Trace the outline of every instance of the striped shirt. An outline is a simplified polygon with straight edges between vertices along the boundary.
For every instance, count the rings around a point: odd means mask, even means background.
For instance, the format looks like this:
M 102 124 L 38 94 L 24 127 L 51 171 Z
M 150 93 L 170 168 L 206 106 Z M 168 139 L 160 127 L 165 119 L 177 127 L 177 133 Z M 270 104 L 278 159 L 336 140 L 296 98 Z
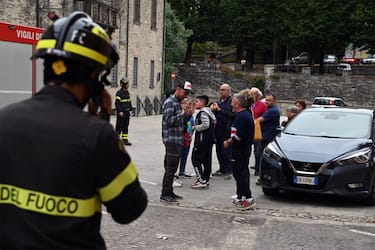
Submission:
M 183 113 L 181 104 L 174 95 L 167 98 L 163 105 L 162 129 L 162 138 L 164 144 L 169 143 L 173 143 L 183 145 L 183 133 L 185 125 L 188 119 Z

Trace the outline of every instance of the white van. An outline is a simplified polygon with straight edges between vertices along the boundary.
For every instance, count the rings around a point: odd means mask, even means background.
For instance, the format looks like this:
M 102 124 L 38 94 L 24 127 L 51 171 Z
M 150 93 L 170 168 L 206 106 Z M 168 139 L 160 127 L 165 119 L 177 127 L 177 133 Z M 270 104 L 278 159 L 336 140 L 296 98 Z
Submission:
M 336 75 L 342 75 L 343 70 L 344 71 L 350 73 L 351 73 L 352 69 L 350 64 L 346 63 L 342 63 L 338 64 L 338 65 L 336 69 Z

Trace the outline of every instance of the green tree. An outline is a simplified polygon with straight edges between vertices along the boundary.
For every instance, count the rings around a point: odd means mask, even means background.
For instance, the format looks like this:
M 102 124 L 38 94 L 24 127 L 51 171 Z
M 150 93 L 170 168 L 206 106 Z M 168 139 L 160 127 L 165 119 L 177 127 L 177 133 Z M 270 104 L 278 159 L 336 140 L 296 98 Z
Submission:
M 352 18 L 355 28 L 351 39 L 355 47 L 359 47 L 365 44 L 370 49 L 370 53 L 375 53 L 375 4 L 369 4 L 369 0 L 359 0 L 354 11 L 353 10 Z
M 237 49 L 237 63 L 245 56 L 247 63 L 253 63 L 255 55 L 264 55 L 263 61 L 268 61 L 272 52 L 272 63 L 283 61 L 287 56 L 288 48 L 293 51 L 309 51 L 309 65 L 320 63 L 320 71 L 323 72 L 323 60 L 324 54 L 331 53 L 342 55 L 347 45 L 351 43 L 358 46 L 366 45 L 375 51 L 375 6 L 370 4 L 368 0 L 352 0 L 348 1 L 336 0 L 234 0 L 169 0 L 180 18 L 186 22 L 186 27 L 193 30 L 193 34 L 189 37 L 185 61 L 188 61 L 191 54 L 191 45 L 195 42 L 213 41 L 225 45 L 235 45 Z
M 165 66 L 164 75 L 167 76 L 164 80 L 165 85 L 164 89 L 168 91 L 172 86 L 170 76 L 173 71 L 177 72 L 177 68 L 172 64 L 183 61 L 184 57 L 187 46 L 187 38 L 193 34 L 191 30 L 186 29 L 184 23 L 179 20 L 176 15 L 174 11 L 171 7 L 169 3 L 167 3 L 166 8 L 166 30 L 165 53 Z
M 326 52 L 331 51 L 336 51 L 336 54 L 343 50 L 350 41 L 349 40 L 355 28 L 351 19 L 352 13 L 354 9 L 356 0 L 350 1 L 332 0 L 328 1 L 324 0 L 301 0 L 299 1 L 289 1 L 295 4 L 289 5 L 296 20 L 289 36 L 289 37 L 294 43 L 307 48 L 310 53 L 310 64 L 318 62 L 323 66 L 323 57 Z
M 186 28 L 192 31 L 192 34 L 188 37 L 187 42 L 187 48 L 185 56 L 185 63 L 190 63 L 191 56 L 192 52 L 192 46 L 194 42 L 205 42 L 214 40 L 217 34 L 220 29 L 221 19 L 222 14 L 219 7 L 220 3 L 220 0 L 168 0 L 172 7 L 175 11 L 177 16 L 185 23 Z

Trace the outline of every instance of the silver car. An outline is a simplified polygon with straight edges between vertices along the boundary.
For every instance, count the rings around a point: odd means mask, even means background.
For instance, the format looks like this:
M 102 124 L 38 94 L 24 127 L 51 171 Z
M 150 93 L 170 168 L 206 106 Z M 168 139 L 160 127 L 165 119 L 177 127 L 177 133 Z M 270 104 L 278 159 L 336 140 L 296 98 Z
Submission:
M 343 100 L 343 99 L 335 97 L 315 97 L 314 99 L 311 107 L 313 108 L 324 107 L 346 107 L 347 105 Z
M 375 54 L 371 54 L 366 58 L 361 59 L 361 63 L 366 64 L 371 64 L 375 63 Z

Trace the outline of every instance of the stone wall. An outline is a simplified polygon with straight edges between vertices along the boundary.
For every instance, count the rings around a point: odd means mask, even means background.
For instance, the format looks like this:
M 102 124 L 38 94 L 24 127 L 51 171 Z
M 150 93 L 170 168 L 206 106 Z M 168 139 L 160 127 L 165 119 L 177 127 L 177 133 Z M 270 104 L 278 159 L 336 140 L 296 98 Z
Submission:
M 95 4 L 102 3 L 120 10 L 118 11 L 117 27 L 112 35 L 112 39 L 118 50 L 120 57 L 114 79 L 110 79 L 118 82 L 121 77 L 128 76 L 130 83 L 130 88 L 132 103 L 135 106 L 138 99 L 142 101 L 148 99 L 153 100 L 157 98 L 160 102 L 164 76 L 163 71 L 164 23 L 164 0 L 157 0 L 157 17 L 156 28 L 151 28 L 151 1 L 141 1 L 140 12 L 140 23 L 133 23 L 134 11 L 134 0 L 99 0 L 94 2 Z M 52 23 L 47 16 L 47 12 L 54 11 L 60 16 L 66 16 L 75 10 L 74 3 L 82 7 L 83 1 L 77 1 L 45 0 L 39 0 L 39 8 L 37 9 L 36 0 L 21 0 L 17 1 L 9 0 L 0 0 L 0 21 L 29 26 L 37 26 L 37 12 L 39 15 L 39 26 L 45 28 Z M 151 84 L 151 61 L 154 62 L 153 84 Z M 113 97 L 118 88 L 114 87 L 107 87 Z M 134 57 L 138 58 L 138 68 L 134 69 Z M 135 69 L 137 72 L 137 85 L 134 84 Z M 139 115 L 145 115 L 144 110 L 140 110 Z
M 24 1 L 4 0 L 0 0 L 0 17 L 1 21 L 11 23 L 23 25 L 28 26 L 37 26 L 36 13 L 36 1 Z
M 295 100 L 300 98 L 305 100 L 309 105 L 315 96 L 331 96 L 343 98 L 349 106 L 375 109 L 375 76 L 365 76 L 345 74 L 341 76 L 331 75 L 311 75 L 308 71 L 300 74 L 288 73 L 274 72 L 273 65 L 265 65 L 265 77 L 266 81 L 265 86 L 265 90 L 274 92 L 279 100 L 283 102 L 292 102 Z

